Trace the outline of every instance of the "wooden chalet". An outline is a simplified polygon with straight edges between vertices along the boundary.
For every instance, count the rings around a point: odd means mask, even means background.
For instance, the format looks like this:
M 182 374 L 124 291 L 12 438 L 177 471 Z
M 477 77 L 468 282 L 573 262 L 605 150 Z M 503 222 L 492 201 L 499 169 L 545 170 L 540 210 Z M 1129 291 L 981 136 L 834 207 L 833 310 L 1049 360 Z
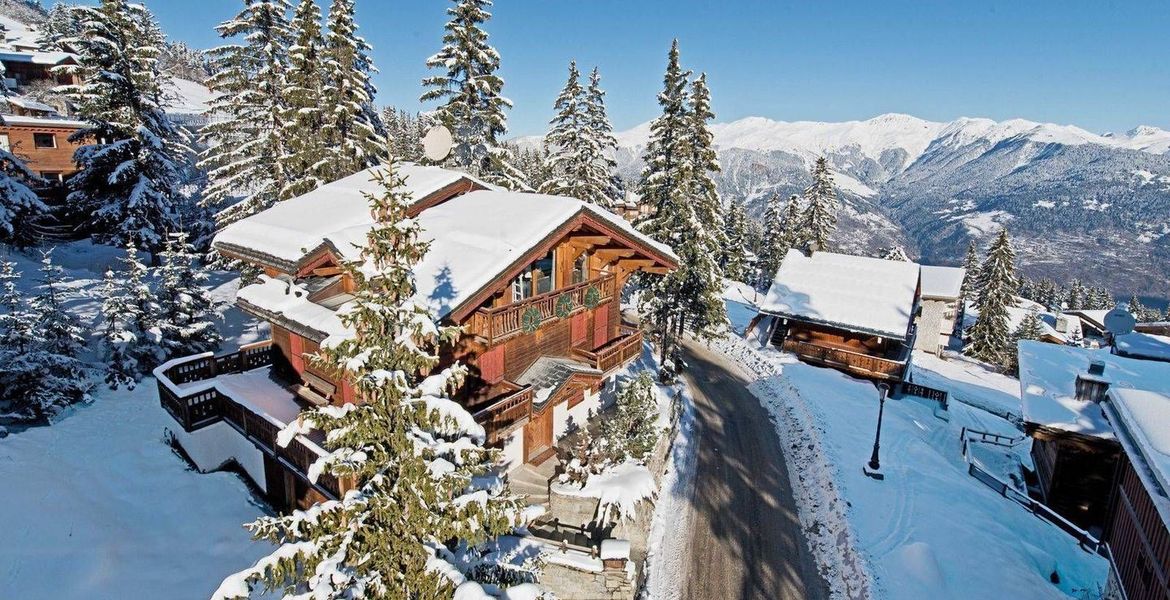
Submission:
M 1106 415 L 1113 425 L 1122 448 L 1110 499 L 1105 539 L 1108 544 L 1111 570 L 1105 597 L 1132 600 L 1165 600 L 1170 597 L 1170 496 L 1167 492 L 1170 488 L 1170 396 L 1145 390 L 1127 389 L 1111 389 L 1105 404 Z
M 599 410 L 603 382 L 642 353 L 642 331 L 621 322 L 619 293 L 631 274 L 640 271 L 663 273 L 677 265 L 672 251 L 644 236 L 615 214 L 571 198 L 499 191 L 461 172 L 406 164 L 400 168 L 415 201 L 411 208 L 431 243 L 427 256 L 416 267 L 416 301 L 431 307 L 443 322 L 462 326 L 465 334 L 442 361 L 462 361 L 472 371 L 459 399 L 485 428 L 489 444 L 502 448 L 504 470 L 542 461 L 555 454 L 555 440 Z M 310 459 L 320 451 L 319 440 L 301 437 L 284 449 L 272 443 L 275 432 L 307 406 L 359 402 L 350 387 L 306 360 L 330 337 L 347 335 L 336 313 L 352 300 L 353 283 L 340 266 L 361 261 L 360 248 L 373 221 L 363 191 L 378 191 L 370 172 L 361 172 L 226 227 L 213 242 L 219 253 L 263 268 L 261 280 L 238 291 L 237 305 L 270 324 L 271 339 L 228 357 L 198 356 L 171 362 L 159 368 L 161 400 L 183 427 L 180 444 L 218 459 L 228 446 L 219 433 L 196 440 L 204 428 L 223 420 L 237 433 L 232 449 L 253 457 L 236 461 L 260 466 L 246 471 L 279 507 L 301 505 L 344 492 L 344 482 L 310 483 L 305 475 Z M 255 449 L 239 450 L 240 435 Z
M 69 141 L 69 137 L 85 126 L 83 122 L 69 119 L 11 115 L 0 115 L 0 148 L 9 151 L 25 162 L 28 168 L 50 182 L 61 183 L 78 170 L 73 160 L 73 155 L 79 144 Z
M 824 252 L 790 250 L 785 257 L 759 310 L 758 322 L 768 330 L 772 343 L 808 362 L 835 368 L 859 377 L 900 382 L 905 377 L 915 337 L 914 321 L 920 299 L 919 264 Z
M 49 52 L 15 49 L 0 49 L 0 62 L 5 67 L 4 75 L 8 89 L 19 90 L 27 85 L 40 83 L 49 86 L 80 84 L 81 80 L 77 74 L 58 67 L 77 66 L 76 55 L 66 52 Z

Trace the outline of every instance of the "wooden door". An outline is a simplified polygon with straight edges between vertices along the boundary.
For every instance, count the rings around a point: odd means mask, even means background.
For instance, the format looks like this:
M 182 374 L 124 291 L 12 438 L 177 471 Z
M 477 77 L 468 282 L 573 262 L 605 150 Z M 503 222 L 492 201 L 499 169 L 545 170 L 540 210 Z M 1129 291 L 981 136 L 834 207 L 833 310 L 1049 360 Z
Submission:
M 596 308 L 594 312 L 594 336 L 593 345 L 594 349 L 599 348 L 609 342 L 609 318 L 608 311 L 611 305 L 607 303 Z
M 524 433 L 525 455 L 526 462 L 532 462 L 542 458 L 552 448 L 553 416 L 554 408 L 550 406 L 541 413 L 533 413 L 525 427 Z

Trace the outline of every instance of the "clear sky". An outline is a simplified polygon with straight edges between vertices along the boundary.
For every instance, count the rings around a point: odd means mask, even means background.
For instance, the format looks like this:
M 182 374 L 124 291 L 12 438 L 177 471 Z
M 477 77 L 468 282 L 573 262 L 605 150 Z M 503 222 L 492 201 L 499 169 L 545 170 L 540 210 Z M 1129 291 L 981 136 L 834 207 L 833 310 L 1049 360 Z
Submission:
M 624 129 L 653 118 L 670 39 L 679 37 L 685 68 L 708 72 L 719 122 L 755 115 L 781 120 L 862 120 L 886 112 L 901 112 L 932 120 L 950 120 L 961 116 L 1026 119 L 1077 125 L 1096 132 L 1123 131 L 1144 123 L 1170 129 L 1170 1 L 1013 0 L 1008 2 L 803 0 L 795 3 L 754 0 L 497 0 L 487 31 L 501 55 L 506 95 L 516 103 L 509 116 L 511 135 L 542 133 L 571 58 L 586 68 L 600 66 L 615 128 Z M 424 60 L 439 48 L 448 0 L 357 0 L 359 32 L 373 45 L 379 103 L 417 110 Z M 242 0 L 146 0 L 170 37 L 204 49 L 219 44 L 213 27 L 239 10 Z

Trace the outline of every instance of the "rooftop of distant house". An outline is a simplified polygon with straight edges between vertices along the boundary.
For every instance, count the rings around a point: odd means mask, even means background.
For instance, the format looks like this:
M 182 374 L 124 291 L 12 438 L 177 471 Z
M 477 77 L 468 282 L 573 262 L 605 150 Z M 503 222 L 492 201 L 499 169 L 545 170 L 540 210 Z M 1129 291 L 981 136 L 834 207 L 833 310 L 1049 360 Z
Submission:
M 966 271 L 960 267 L 951 267 L 927 265 L 921 265 L 922 298 L 949 300 L 957 300 L 961 295 L 962 284 Z

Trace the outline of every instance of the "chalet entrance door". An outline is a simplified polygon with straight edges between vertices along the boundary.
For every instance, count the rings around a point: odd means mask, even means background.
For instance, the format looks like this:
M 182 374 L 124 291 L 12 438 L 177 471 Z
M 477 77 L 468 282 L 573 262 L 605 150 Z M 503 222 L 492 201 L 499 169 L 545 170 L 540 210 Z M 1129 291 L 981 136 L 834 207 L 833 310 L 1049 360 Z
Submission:
M 524 429 L 525 461 L 536 464 L 551 456 L 553 447 L 553 415 L 554 411 L 550 405 L 546 411 L 532 414 Z

